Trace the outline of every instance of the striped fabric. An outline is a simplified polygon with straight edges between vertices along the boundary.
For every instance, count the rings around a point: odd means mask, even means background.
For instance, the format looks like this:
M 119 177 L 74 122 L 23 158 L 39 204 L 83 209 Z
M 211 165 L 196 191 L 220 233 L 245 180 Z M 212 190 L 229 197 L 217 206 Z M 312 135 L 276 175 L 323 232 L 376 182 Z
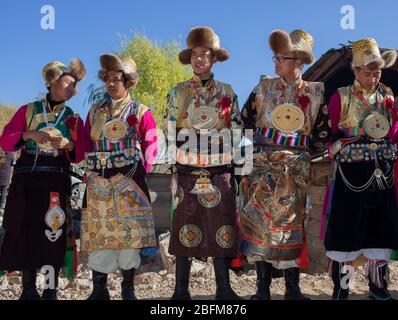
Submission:
M 100 152 L 107 151 L 122 151 L 126 149 L 133 148 L 136 146 L 136 140 L 132 138 L 128 138 L 122 139 L 116 143 L 113 143 L 108 140 L 104 138 L 103 138 L 95 142 L 94 143 L 94 151 Z
M 307 146 L 308 142 L 308 136 L 306 136 L 298 132 L 292 133 L 288 135 L 284 134 L 280 131 L 276 129 L 270 128 L 257 128 L 256 133 L 256 135 L 259 135 L 269 139 L 275 144 L 288 146 L 292 147 Z
M 349 138 L 350 137 L 354 137 L 361 136 L 365 135 L 363 128 L 358 128 L 358 127 L 356 128 L 345 128 L 342 130 L 345 137 Z

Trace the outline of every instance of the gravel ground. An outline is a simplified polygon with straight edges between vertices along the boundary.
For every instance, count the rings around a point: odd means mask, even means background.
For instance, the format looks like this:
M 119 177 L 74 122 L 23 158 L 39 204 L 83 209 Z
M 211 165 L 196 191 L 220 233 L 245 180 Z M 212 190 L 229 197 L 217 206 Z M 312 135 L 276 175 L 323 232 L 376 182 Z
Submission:
M 138 299 L 169 299 L 173 292 L 175 281 L 172 258 L 165 253 L 167 242 L 163 241 L 161 236 L 160 245 L 160 254 L 144 258 L 135 278 L 135 289 Z M 62 300 L 85 300 L 91 292 L 92 285 L 91 272 L 86 263 L 88 257 L 84 254 L 79 254 L 78 272 L 75 278 L 69 281 L 61 275 L 59 283 L 58 298 Z M 206 262 L 194 259 L 191 270 L 190 285 L 190 291 L 193 299 L 213 299 L 215 291 L 214 273 L 211 258 Z M 332 292 L 332 283 L 325 269 L 325 272 L 316 274 L 301 274 L 300 285 L 303 293 L 307 295 L 312 299 L 321 300 L 330 299 Z M 248 299 L 255 291 L 256 273 L 252 266 L 246 264 L 244 270 L 237 273 L 230 271 L 231 285 L 238 295 Z M 18 271 L 0 277 L 0 300 L 14 300 L 18 298 L 21 292 L 21 278 Z M 367 299 L 368 287 L 364 267 L 357 267 L 355 278 L 351 291 L 350 300 Z M 112 299 L 121 299 L 120 294 L 121 273 L 117 272 L 108 276 L 108 288 Z M 398 262 L 390 262 L 390 291 L 393 296 L 398 299 Z M 284 289 L 284 278 L 273 279 L 271 289 L 272 299 L 283 299 Z M 39 273 L 37 282 L 39 293 L 43 287 L 44 276 Z

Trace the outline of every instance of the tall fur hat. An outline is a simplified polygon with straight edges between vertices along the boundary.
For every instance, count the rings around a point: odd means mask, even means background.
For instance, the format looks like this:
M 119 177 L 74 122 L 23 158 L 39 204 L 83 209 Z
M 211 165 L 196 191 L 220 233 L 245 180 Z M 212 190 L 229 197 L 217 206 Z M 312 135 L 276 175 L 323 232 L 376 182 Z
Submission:
M 101 80 L 104 81 L 106 76 L 107 72 L 112 70 L 115 71 L 121 71 L 124 75 L 127 80 L 126 87 L 134 87 L 138 82 L 138 77 L 136 64 L 134 60 L 130 57 L 124 55 L 118 56 L 114 54 L 104 54 L 100 56 L 100 63 L 102 68 L 99 72 L 98 75 Z
M 396 62 L 397 56 L 397 52 L 394 50 L 389 50 L 381 54 L 379 48 L 375 39 L 371 38 L 365 38 L 351 43 L 352 45 L 352 53 L 353 57 L 352 64 L 352 68 L 360 67 L 364 67 L 368 68 L 372 70 L 377 69 L 382 69 L 391 67 Z
M 71 75 L 78 82 L 84 79 L 86 72 L 85 66 L 83 64 L 79 59 L 72 59 L 68 67 L 64 63 L 57 61 L 51 62 L 44 66 L 42 70 L 42 74 L 46 87 L 50 87 L 53 81 L 58 80 L 62 75 L 67 74 Z
M 273 30 L 269 37 L 269 43 L 271 50 L 275 53 L 294 53 L 296 58 L 306 64 L 312 64 L 314 60 L 314 55 L 312 51 L 314 41 L 312 36 L 306 32 L 302 30 L 297 29 L 288 34 L 285 30 Z
M 179 59 L 181 63 L 185 65 L 190 64 L 191 56 L 192 49 L 196 47 L 205 47 L 211 49 L 215 53 L 217 60 L 221 62 L 225 61 L 229 58 L 229 54 L 226 49 L 221 47 L 220 40 L 218 36 L 213 30 L 212 28 L 204 26 L 199 26 L 191 29 L 186 40 L 187 49 L 182 50 L 179 54 Z

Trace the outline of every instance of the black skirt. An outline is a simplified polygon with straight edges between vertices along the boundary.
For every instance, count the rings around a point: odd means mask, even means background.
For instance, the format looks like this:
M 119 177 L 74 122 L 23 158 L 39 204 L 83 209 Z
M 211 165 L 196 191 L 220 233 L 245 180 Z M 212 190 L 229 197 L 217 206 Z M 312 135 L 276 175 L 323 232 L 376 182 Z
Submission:
M 191 173 L 199 168 L 181 165 L 177 165 L 179 192 L 179 202 L 177 207 L 174 212 L 171 230 L 171 236 L 169 248 L 169 253 L 178 256 L 203 257 L 217 257 L 234 258 L 237 254 L 236 202 L 236 188 L 232 169 L 225 166 L 207 168 L 203 168 L 211 174 L 210 179 L 212 185 L 216 188 L 217 193 L 206 196 L 201 196 L 191 193 L 198 178 Z
M 0 269 L 8 271 L 30 269 L 38 269 L 45 265 L 49 265 L 58 268 L 63 266 L 66 247 L 66 231 L 67 217 L 62 227 L 62 234 L 54 243 L 46 236 L 45 231 L 52 231 L 45 222 L 45 216 L 50 207 L 50 193 L 55 192 L 59 195 L 60 206 L 64 213 L 68 214 L 67 209 L 71 192 L 71 180 L 68 173 L 54 172 L 26 172 L 13 175 L 6 203 L 3 224 L 5 231 L 5 236 L 0 258 Z M 36 163 L 37 166 L 49 166 L 67 169 L 70 163 L 65 156 L 53 157 L 39 156 Z M 23 152 L 16 165 L 15 170 L 22 167 L 33 167 L 34 157 Z
M 325 248 L 329 251 L 340 251 L 349 252 L 369 248 L 392 249 L 398 249 L 398 211 L 394 184 L 389 189 L 384 183 L 385 189 L 381 191 L 375 180 L 367 190 L 360 192 L 355 192 L 348 188 L 343 180 L 339 170 L 337 170 L 330 211 L 325 240 Z M 369 179 L 375 170 L 375 166 L 374 162 L 360 162 L 358 163 L 342 163 L 341 167 L 346 178 L 352 185 L 357 186 L 364 185 Z M 393 170 L 393 161 L 379 160 L 381 168 L 385 173 L 388 169 Z

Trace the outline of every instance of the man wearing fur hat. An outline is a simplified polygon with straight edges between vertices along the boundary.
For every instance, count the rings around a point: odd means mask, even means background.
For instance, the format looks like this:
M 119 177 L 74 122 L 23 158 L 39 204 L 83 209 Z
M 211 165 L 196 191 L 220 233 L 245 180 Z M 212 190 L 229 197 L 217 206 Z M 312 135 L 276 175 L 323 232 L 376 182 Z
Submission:
M 342 280 L 348 270 L 347 265 L 355 266 L 359 260 L 368 260 L 369 297 L 378 300 L 388 300 L 392 299 L 387 289 L 387 270 L 391 252 L 398 248 L 398 211 L 395 194 L 393 165 L 396 157 L 396 142 L 398 138 L 398 126 L 393 91 L 380 82 L 382 69 L 389 68 L 395 63 L 397 54 L 394 49 L 381 54 L 375 39 L 368 38 L 352 42 L 352 69 L 356 78 L 352 85 L 338 89 L 329 102 L 329 110 L 332 127 L 332 144 L 330 150 L 333 159 L 334 172 L 329 192 L 332 197 L 325 202 L 330 203 L 325 243 L 326 254 L 331 260 L 331 273 L 334 285 L 333 299 L 348 299 L 349 289 Z
M 270 289 L 273 267 L 283 271 L 286 286 L 285 299 L 303 300 L 308 298 L 302 294 L 299 285 L 299 267 L 307 267 L 304 223 L 307 213 L 307 193 L 309 181 L 310 165 L 309 148 L 311 140 L 320 139 L 313 132 L 315 122 L 326 116 L 320 107 L 323 101 L 324 87 L 322 83 L 304 81 L 301 77 L 301 71 L 304 64 L 310 64 L 315 60 L 312 52 L 313 38 L 303 30 L 295 30 L 289 34 L 282 30 L 274 30 L 269 37 L 269 43 L 274 55 L 275 71 L 279 77 L 274 78 L 261 76 L 259 83 L 251 93 L 242 110 L 242 118 L 246 129 L 254 129 L 254 171 L 243 179 L 243 206 L 240 215 L 243 249 L 250 263 L 255 263 L 257 275 L 257 293 L 251 298 L 257 300 L 271 300 Z M 320 132 L 321 136 L 327 135 L 327 128 Z
M 6 204 L 3 226 L 5 230 L 5 237 L 0 257 L 0 270 L 22 270 L 22 292 L 20 300 L 57 300 L 56 291 L 59 270 L 66 260 L 73 274 L 74 240 L 71 234 L 71 218 L 69 214 L 71 187 L 69 168 L 71 161 L 80 162 L 84 156 L 84 150 L 79 138 L 83 130 L 83 121 L 66 105 L 66 101 L 73 97 L 77 92 L 76 83 L 84 78 L 86 72 L 82 63 L 75 58 L 69 66 L 57 61 L 47 64 L 42 71 L 45 84 L 49 92 L 43 99 L 22 106 L 6 126 L 0 139 L 0 146 L 6 151 L 13 152 L 21 149 L 21 155 L 15 166 Z M 50 286 L 44 290 L 41 299 L 36 289 L 36 271 L 44 266 L 54 267 L 54 288 Z
M 180 62 L 185 65 L 191 64 L 194 75 L 190 80 L 180 83 L 169 92 L 167 108 L 167 126 L 176 128 L 175 136 L 169 131 L 169 140 L 177 140 L 177 163 L 174 167 L 179 181 L 174 180 L 173 189 L 173 214 L 169 252 L 176 257 L 176 285 L 172 300 L 191 300 L 188 288 L 191 262 L 192 257 L 213 257 L 216 282 L 216 299 L 240 299 L 230 286 L 229 275 L 229 263 L 237 255 L 236 214 L 236 190 L 232 160 L 231 133 L 235 128 L 240 132 L 241 124 L 237 98 L 230 85 L 215 80 L 212 67 L 215 62 L 228 60 L 227 49 L 221 48 L 219 38 L 210 27 L 197 27 L 192 29 L 187 38 L 187 48 L 179 54 Z M 185 146 L 190 146 L 187 151 L 181 138 L 190 137 Z M 225 133 L 229 138 L 221 140 L 220 133 Z M 207 152 L 211 149 L 212 153 Z
M 112 54 L 105 54 L 100 57 L 101 68 L 99 78 L 104 82 L 107 92 L 102 100 L 92 106 L 86 120 L 84 134 L 86 143 L 87 189 L 81 223 L 81 250 L 89 253 L 88 264 L 93 271 L 93 290 L 88 300 L 109 300 L 110 296 L 106 286 L 108 273 L 116 272 L 120 267 L 123 278 L 121 285 L 121 295 L 123 300 L 136 300 L 133 283 L 135 271 L 140 264 L 140 248 L 154 247 L 156 243 L 150 197 L 145 178 L 157 153 L 157 144 L 156 125 L 150 110 L 132 97 L 128 91 L 138 83 L 138 76 L 134 60 L 127 56 L 119 56 Z

